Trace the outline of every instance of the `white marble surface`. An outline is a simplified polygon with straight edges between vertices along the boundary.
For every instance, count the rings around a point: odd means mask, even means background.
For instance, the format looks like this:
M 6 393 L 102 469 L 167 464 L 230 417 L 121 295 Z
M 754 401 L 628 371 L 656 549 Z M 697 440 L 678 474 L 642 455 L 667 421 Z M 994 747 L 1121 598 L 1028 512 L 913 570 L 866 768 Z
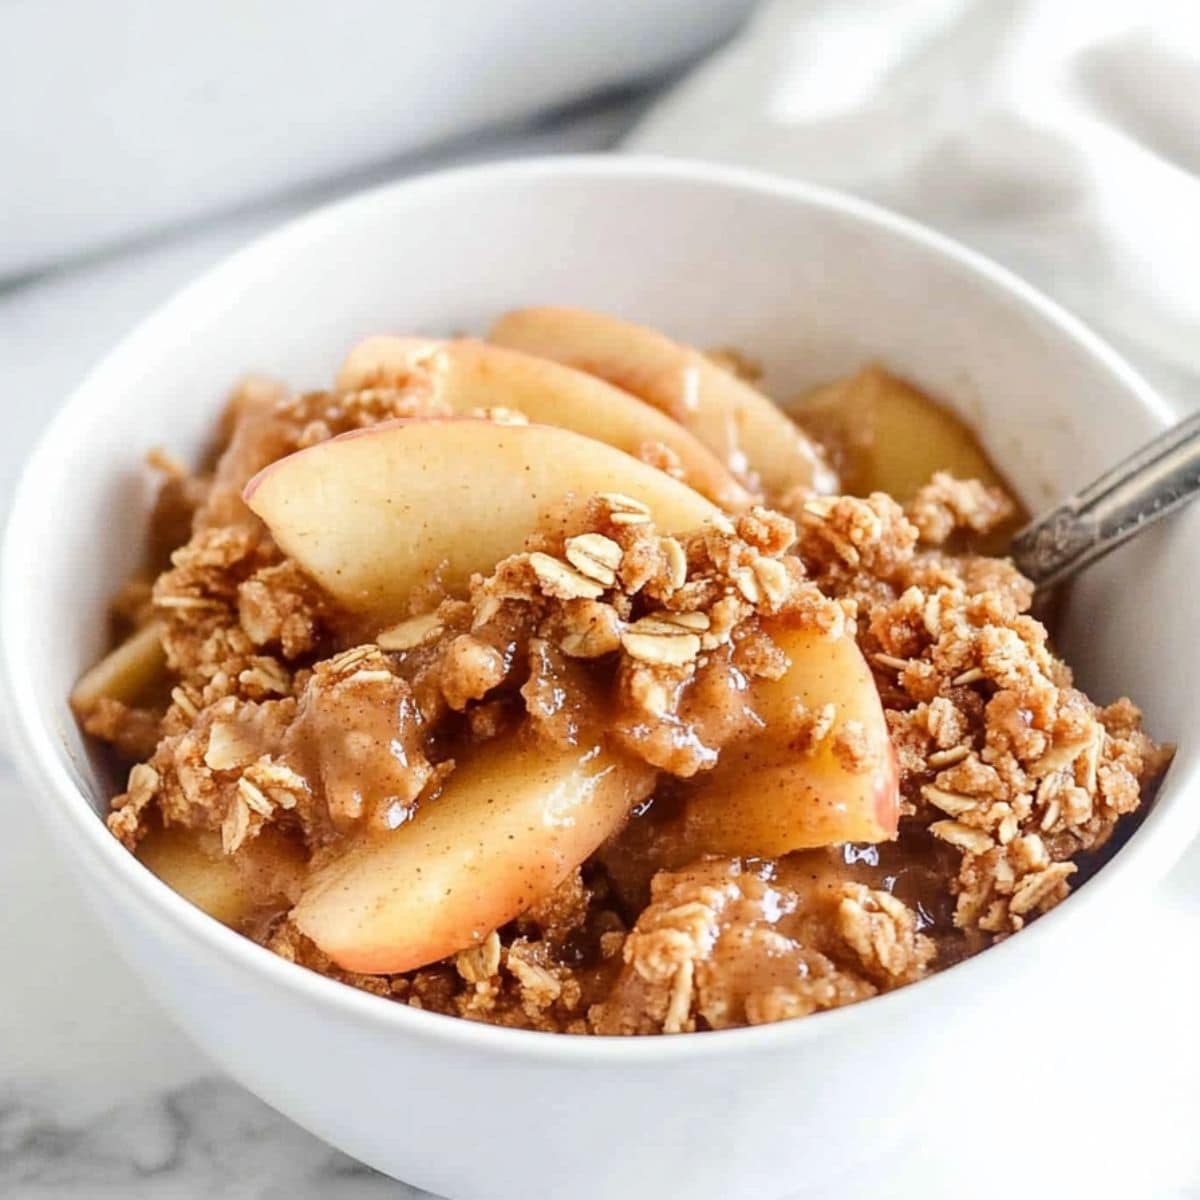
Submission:
M 5 816 L 0 861 L 0 1195 L 15 1200 L 190 1200 L 197 1197 L 363 1200 L 416 1196 L 415 1190 L 382 1178 L 319 1142 L 216 1073 L 145 995 L 136 978 L 116 959 L 80 899 L 35 814 L 37 800 L 0 757 L 0 802 Z M 1035 999 L 1016 1019 L 1029 1024 L 1029 1063 L 1015 1064 L 1005 1087 L 964 1063 L 964 1091 L 930 1110 L 922 1139 L 879 1159 L 865 1146 L 862 1162 L 847 1164 L 840 1200 L 871 1197 L 971 1198 L 1076 1195 L 1167 1200 L 1200 1195 L 1200 1053 L 1194 1009 L 1200 989 L 1196 931 L 1200 926 L 1200 854 L 1195 853 L 1153 894 L 1137 898 L 1103 946 L 1081 945 L 1058 974 L 1086 973 L 1094 983 L 1095 1002 L 1080 1012 L 1067 994 Z M 7 495 L 27 447 L 56 404 L 92 361 L 133 322 L 200 269 L 259 231 L 331 194 L 325 191 L 48 276 L 0 294 L 0 361 L 6 434 L 0 445 L 0 495 Z M 619 105 L 531 136 L 496 140 L 464 149 L 466 156 L 607 146 L 626 127 L 631 109 Z M 548 1181 L 530 1195 L 569 1196 L 569 1181 Z

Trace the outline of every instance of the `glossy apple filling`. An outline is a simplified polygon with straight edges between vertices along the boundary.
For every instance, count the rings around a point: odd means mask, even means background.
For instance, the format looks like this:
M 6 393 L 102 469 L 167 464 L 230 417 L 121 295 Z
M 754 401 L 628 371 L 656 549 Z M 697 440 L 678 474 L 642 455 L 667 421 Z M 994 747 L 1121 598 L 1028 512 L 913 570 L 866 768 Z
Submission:
M 802 399 L 788 418 L 728 356 L 706 356 L 653 331 L 578 309 L 531 309 L 502 317 L 487 342 L 373 337 L 351 352 L 332 390 L 296 395 L 263 380 L 243 382 L 228 405 L 211 460 L 194 472 L 155 452 L 162 483 L 149 534 L 149 566 L 115 599 L 116 648 L 78 683 L 71 702 L 125 781 L 107 824 L 154 873 L 214 917 L 299 964 L 402 1003 L 491 1023 L 570 1033 L 630 1034 L 715 1029 L 808 1015 L 913 982 L 1025 927 L 1098 867 L 1169 758 L 1145 734 L 1129 700 L 1099 708 L 1075 688 L 1030 611 L 1033 589 L 997 551 L 1020 514 L 968 430 L 917 391 L 876 367 Z

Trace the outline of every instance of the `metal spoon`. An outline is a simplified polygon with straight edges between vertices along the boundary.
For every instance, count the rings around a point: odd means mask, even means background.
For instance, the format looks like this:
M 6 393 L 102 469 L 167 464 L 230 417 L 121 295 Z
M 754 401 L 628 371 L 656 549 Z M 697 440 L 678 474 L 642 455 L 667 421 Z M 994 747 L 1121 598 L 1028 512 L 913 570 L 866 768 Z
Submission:
M 1017 567 L 1039 587 L 1050 586 L 1071 576 L 1200 494 L 1200 412 L 1189 416 L 1099 477 L 1094 483 L 1029 523 L 1015 535 L 1009 551 Z

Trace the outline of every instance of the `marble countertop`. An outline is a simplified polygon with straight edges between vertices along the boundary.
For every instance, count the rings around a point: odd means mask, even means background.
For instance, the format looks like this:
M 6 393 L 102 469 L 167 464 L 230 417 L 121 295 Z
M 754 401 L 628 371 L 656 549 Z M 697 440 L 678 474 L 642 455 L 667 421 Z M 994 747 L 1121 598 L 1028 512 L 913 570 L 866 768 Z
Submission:
M 216 1072 L 145 994 L 137 979 L 113 953 L 76 891 L 35 813 L 37 797 L 18 780 L 0 742 L 0 793 L 5 833 L 0 848 L 0 1195 L 16 1200 L 182 1200 L 215 1195 L 232 1200 L 398 1200 L 423 1194 L 378 1175 L 313 1138 Z M 951 1103 L 928 1119 L 928 1140 L 849 1166 L 841 1200 L 869 1197 L 1115 1196 L 1171 1200 L 1200 1196 L 1200 1043 L 1194 1009 L 1200 990 L 1200 852 L 1195 852 L 1153 894 L 1137 898 L 1103 947 L 1083 946 L 1060 970 L 1091 972 L 1097 1001 L 1081 1014 L 1061 997 L 1019 1016 L 1029 1022 L 1032 1064 L 1014 1100 L 972 1101 L 966 1121 Z M 62 397 L 95 359 L 135 321 L 202 268 L 267 227 L 333 195 L 440 160 L 431 156 L 198 228 L 0 290 L 0 361 L 7 435 L 0 447 L 0 496 L 6 497 L 32 440 Z M 459 147 L 451 159 L 610 146 L 627 126 L 637 106 L 622 102 L 539 130 Z M 569 1195 L 569 1180 L 541 1194 Z

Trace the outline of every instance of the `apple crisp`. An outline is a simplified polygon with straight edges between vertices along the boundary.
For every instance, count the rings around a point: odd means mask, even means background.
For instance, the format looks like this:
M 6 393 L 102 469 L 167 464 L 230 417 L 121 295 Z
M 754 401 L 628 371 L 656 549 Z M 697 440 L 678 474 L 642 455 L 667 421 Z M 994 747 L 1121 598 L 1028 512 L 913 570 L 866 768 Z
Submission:
M 576 310 L 536 309 L 502 317 L 488 342 L 371 338 L 350 354 L 332 390 L 297 395 L 262 379 L 244 382 L 228 404 L 210 460 L 193 473 L 160 452 L 150 459 L 162 482 L 150 523 L 148 567 L 114 601 L 115 649 L 81 680 L 71 699 L 80 722 L 124 780 L 107 820 L 114 835 L 181 895 L 280 956 L 360 989 L 415 1007 L 505 1026 L 583 1034 L 678 1033 L 758 1024 L 813 1014 L 915 982 L 1015 933 L 1069 896 L 1128 834 L 1169 759 L 1126 698 L 1102 708 L 1076 689 L 1034 611 L 1033 588 L 997 550 L 1021 514 L 963 426 L 912 388 L 875 367 L 800 402 L 812 433 L 782 414 L 729 354 L 708 359 L 651 331 Z

